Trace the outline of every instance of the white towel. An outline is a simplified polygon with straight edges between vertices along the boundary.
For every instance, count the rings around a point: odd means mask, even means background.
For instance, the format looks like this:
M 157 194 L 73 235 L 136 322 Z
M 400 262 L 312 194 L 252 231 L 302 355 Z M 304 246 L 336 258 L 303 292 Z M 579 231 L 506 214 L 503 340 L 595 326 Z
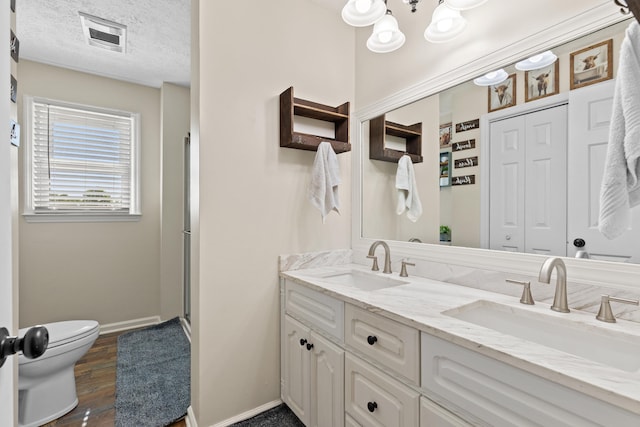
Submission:
M 407 211 L 407 218 L 415 223 L 422 214 L 422 206 L 420 201 L 416 184 L 415 175 L 411 157 L 407 155 L 404 155 L 399 159 L 396 177 L 396 186 L 398 193 L 397 215 L 400 215 Z
M 330 143 L 325 141 L 319 144 L 313 165 L 311 181 L 308 193 L 309 200 L 316 208 L 320 210 L 323 222 L 330 211 L 335 210 L 339 215 L 339 207 L 338 186 L 341 182 L 337 157 Z
M 605 237 L 612 239 L 619 236 L 630 226 L 630 208 L 640 203 L 640 184 L 638 180 L 640 172 L 640 25 L 635 20 L 627 29 L 620 51 L 619 68 L 615 85 L 608 145 L 600 196 L 599 230 Z

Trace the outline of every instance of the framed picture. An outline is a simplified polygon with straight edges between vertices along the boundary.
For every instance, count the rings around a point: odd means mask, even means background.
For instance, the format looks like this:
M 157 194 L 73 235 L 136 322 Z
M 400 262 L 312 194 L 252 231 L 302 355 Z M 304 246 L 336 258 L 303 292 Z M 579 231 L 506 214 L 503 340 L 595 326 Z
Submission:
M 525 102 L 527 102 L 553 95 L 559 93 L 559 60 L 556 60 L 554 63 L 547 67 L 540 69 L 525 72 Z
M 451 123 L 442 124 L 440 125 L 439 134 L 440 147 L 443 148 L 449 147 L 451 145 L 452 123 L 450 122 Z
M 19 46 L 20 48 L 19 40 L 12 30 L 10 36 L 10 47 L 11 57 L 15 60 L 13 61 L 18 62 L 19 58 Z
M 21 146 L 20 145 L 20 126 L 16 121 L 12 120 L 10 122 L 11 131 L 10 140 L 11 144 L 17 147 Z
M 570 54 L 570 88 L 571 90 L 613 78 L 613 40 L 609 39 L 577 51 Z
M 489 86 L 488 89 L 488 111 L 491 112 L 516 105 L 516 74 L 511 74 L 505 81 L 497 85 Z
M 10 76 L 11 81 L 10 92 L 10 98 L 13 103 L 17 103 L 17 81 L 13 75 Z

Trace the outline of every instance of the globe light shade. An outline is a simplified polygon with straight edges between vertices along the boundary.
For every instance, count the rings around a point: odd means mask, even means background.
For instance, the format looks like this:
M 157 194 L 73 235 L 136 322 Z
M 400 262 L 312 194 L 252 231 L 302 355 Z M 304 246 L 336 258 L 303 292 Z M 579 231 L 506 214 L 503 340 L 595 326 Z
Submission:
M 436 8 L 433 13 L 431 22 L 425 31 L 424 36 L 427 41 L 434 43 L 442 43 L 452 40 L 463 32 L 466 26 L 466 19 L 461 15 L 459 11 L 451 9 L 445 3 L 441 3 Z
M 399 29 L 397 20 L 392 15 L 388 13 L 374 24 L 373 32 L 367 41 L 367 46 L 369 50 L 378 53 L 385 53 L 393 51 L 401 47 L 405 42 L 405 36 Z
M 519 62 L 515 64 L 515 69 L 522 71 L 530 71 L 535 70 L 546 67 L 552 64 L 557 60 L 557 56 L 551 51 L 547 51 L 540 54 L 531 57 Z
M 474 79 L 474 83 L 479 86 L 491 86 L 496 85 L 505 81 L 509 76 L 507 72 L 503 68 L 498 70 L 494 71 L 488 73 L 483 76 Z
M 487 2 L 489 0 L 445 0 L 445 4 L 450 8 L 456 10 L 468 10 L 479 6 Z
M 349 0 L 342 10 L 342 19 L 348 24 L 357 27 L 362 27 L 372 25 L 385 15 L 387 9 L 383 0 Z

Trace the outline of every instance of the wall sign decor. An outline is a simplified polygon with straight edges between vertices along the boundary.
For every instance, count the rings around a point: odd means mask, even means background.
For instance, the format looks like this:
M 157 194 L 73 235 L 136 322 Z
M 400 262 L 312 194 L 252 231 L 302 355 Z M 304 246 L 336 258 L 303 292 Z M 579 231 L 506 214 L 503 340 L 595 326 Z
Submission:
M 516 105 L 516 73 L 510 75 L 505 81 L 497 85 L 489 86 L 488 89 L 488 111 L 491 112 Z
M 16 61 L 14 62 L 18 62 L 19 58 L 19 49 L 20 45 L 19 40 L 12 30 L 11 32 L 10 37 L 10 47 L 11 57 Z
M 475 184 L 475 175 L 465 175 L 463 176 L 457 176 L 452 178 L 452 184 L 453 186 L 464 185 L 470 185 Z
M 17 147 L 21 146 L 20 145 L 20 126 L 17 122 L 12 119 L 10 122 L 10 126 L 11 130 L 10 139 L 11 144 Z
M 468 121 L 456 124 L 456 132 L 458 133 L 466 131 L 475 129 L 479 129 L 480 125 L 479 124 L 479 119 L 475 119 L 475 120 Z
M 15 12 L 16 4 L 16 0 L 11 0 L 10 3 L 10 7 L 12 12 Z
M 613 78 L 613 40 L 609 39 L 577 51 L 570 54 L 570 90 L 596 83 Z
M 525 71 L 525 102 L 527 102 L 553 95 L 559 93 L 559 60 L 557 60 L 548 67 L 541 69 L 529 71 Z
M 475 139 L 471 139 L 469 140 L 457 142 L 452 144 L 452 151 L 457 152 L 455 151 L 460 151 L 475 148 L 476 144 L 475 143 Z
M 446 148 L 450 146 L 451 140 L 452 128 L 452 124 L 450 121 L 449 123 L 443 124 L 440 125 L 439 134 L 440 148 Z
M 455 168 L 462 168 L 476 166 L 478 165 L 478 156 L 473 156 L 475 157 L 470 157 L 466 158 L 458 159 L 454 161 Z
M 10 93 L 11 101 L 15 103 L 16 103 L 17 99 L 17 81 L 13 75 L 11 75 L 11 95 Z

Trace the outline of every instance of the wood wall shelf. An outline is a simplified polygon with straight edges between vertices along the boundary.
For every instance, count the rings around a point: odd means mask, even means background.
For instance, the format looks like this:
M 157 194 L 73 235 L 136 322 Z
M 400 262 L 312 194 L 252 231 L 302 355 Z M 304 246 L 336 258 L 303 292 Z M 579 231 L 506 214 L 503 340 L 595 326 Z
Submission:
M 411 125 L 404 125 L 384 120 L 386 115 L 382 115 L 370 120 L 370 143 L 369 158 L 371 159 L 392 162 L 397 162 L 403 154 L 409 154 L 413 163 L 418 163 L 423 162 L 423 158 L 421 154 L 422 142 L 422 122 Z M 393 149 L 385 148 L 385 139 L 386 135 L 402 138 L 406 140 L 406 152 Z
M 349 102 L 333 107 L 293 97 L 293 87 L 290 87 L 280 95 L 280 146 L 305 150 L 316 151 L 320 142 L 325 141 L 330 142 L 336 154 L 351 151 L 351 146 L 349 142 Z M 335 138 L 331 138 L 294 131 L 294 116 L 304 117 L 334 123 L 335 127 Z

